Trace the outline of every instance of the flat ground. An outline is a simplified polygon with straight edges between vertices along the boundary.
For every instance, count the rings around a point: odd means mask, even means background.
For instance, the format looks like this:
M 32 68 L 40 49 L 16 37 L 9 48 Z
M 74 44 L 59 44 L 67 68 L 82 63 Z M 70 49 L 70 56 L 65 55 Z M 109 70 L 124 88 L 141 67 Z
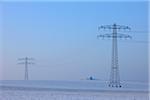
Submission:
M 62 90 L 56 89 L 46 89 L 26 88 L 20 87 L 18 88 L 14 87 L 15 88 L 6 87 L 8 88 L 4 87 L 6 88 L 1 88 L 0 95 L 0 100 L 149 100 L 148 96 L 148 92 L 140 92 L 130 91 L 126 92 L 124 91 L 120 92 L 110 91 L 88 91 L 72 90 L 60 89 Z

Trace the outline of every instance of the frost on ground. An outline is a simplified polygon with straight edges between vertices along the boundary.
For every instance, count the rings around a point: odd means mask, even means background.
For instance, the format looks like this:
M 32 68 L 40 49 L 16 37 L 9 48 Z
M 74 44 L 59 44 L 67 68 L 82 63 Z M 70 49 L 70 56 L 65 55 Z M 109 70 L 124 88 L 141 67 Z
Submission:
M 89 92 L 91 91 L 74 91 L 60 90 L 62 91 L 56 90 L 40 90 L 32 89 L 34 90 L 28 89 L 12 89 L 6 88 L 8 89 L 1 89 L 0 92 L 0 100 L 149 100 L 147 92 L 121 92 L 105 91 Z
M 148 86 L 146 85 L 135 83 L 136 84 L 131 83 L 125 84 L 124 82 L 124 87 L 120 88 L 110 88 L 106 87 L 105 82 L 95 81 L 78 81 L 80 82 L 74 81 L 17 81 L 13 80 L 15 81 L 0 81 L 0 100 L 149 100 L 148 93 L 149 95 Z

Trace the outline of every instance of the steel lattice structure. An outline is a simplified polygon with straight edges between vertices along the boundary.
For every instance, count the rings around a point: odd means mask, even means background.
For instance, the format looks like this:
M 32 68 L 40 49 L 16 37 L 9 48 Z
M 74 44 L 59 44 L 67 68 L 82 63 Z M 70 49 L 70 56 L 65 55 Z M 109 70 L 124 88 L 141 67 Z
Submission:
M 118 56 L 118 46 L 117 41 L 118 43 L 117 39 L 120 38 L 131 38 L 131 36 L 129 35 L 118 33 L 116 32 L 119 30 L 131 30 L 131 28 L 127 26 L 114 24 L 112 25 L 105 25 L 98 27 L 99 31 L 101 29 L 108 29 L 112 30 L 112 33 L 110 34 L 102 34 L 98 35 L 98 37 L 105 38 L 112 38 L 112 54 L 111 69 L 109 84 L 109 87 L 121 87 L 120 78 L 119 71 Z
M 28 65 L 33 64 L 34 64 L 34 63 L 30 61 L 35 59 L 26 57 L 24 58 L 19 58 L 18 60 L 23 62 L 18 63 L 20 64 L 24 64 L 25 66 L 25 73 L 24 80 L 29 80 L 28 71 Z

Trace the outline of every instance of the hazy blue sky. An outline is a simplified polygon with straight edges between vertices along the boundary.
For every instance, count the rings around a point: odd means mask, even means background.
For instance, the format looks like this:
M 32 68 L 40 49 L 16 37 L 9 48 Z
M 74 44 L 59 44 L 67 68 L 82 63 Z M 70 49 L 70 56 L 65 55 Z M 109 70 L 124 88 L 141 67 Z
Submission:
M 0 65 L 1 73 L 1 79 L 6 79 L 19 80 L 24 78 L 24 65 L 18 65 L 17 59 L 26 56 L 35 58 L 35 65 L 29 67 L 29 78 L 35 80 L 78 80 L 83 79 L 89 76 L 93 76 L 96 78 L 104 80 L 108 80 L 110 72 L 111 64 L 111 39 L 97 39 L 97 35 L 101 33 L 109 33 L 112 31 L 98 31 L 98 26 L 116 23 L 122 25 L 127 25 L 131 27 L 133 32 L 124 32 L 131 35 L 134 38 L 131 40 L 119 40 L 119 63 L 121 80 L 142 81 L 148 81 L 148 41 L 147 43 L 148 33 L 146 32 L 148 29 L 148 6 L 147 2 L 21 2 L 23 3 L 15 2 L 6 2 L 1 5 L 1 20 L 2 24 L 1 26 L 2 30 L 1 39 L 2 37 L 0 51 L 1 49 L 1 67 Z M 136 31 L 145 31 L 143 32 L 134 32 Z

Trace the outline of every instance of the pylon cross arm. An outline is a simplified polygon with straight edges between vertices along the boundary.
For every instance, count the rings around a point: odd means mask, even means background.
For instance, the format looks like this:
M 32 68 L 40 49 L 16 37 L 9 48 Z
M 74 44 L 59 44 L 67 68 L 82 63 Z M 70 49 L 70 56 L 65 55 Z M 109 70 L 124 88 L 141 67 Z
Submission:
M 30 64 L 34 64 L 36 63 L 30 62 L 27 63 Z
M 100 26 L 98 27 L 99 31 L 101 29 L 113 29 L 113 26 L 111 25 L 106 25 L 102 26 Z
M 131 28 L 127 26 L 121 25 L 116 25 L 116 29 L 126 29 L 131 30 Z
M 99 37 L 106 38 L 104 37 L 111 38 L 112 36 L 112 34 L 101 34 L 96 36 L 99 38 Z
M 96 36 L 99 38 L 99 37 L 104 38 L 131 38 L 129 39 L 133 38 L 129 35 L 123 34 L 118 34 L 115 36 L 112 34 L 101 34 Z

